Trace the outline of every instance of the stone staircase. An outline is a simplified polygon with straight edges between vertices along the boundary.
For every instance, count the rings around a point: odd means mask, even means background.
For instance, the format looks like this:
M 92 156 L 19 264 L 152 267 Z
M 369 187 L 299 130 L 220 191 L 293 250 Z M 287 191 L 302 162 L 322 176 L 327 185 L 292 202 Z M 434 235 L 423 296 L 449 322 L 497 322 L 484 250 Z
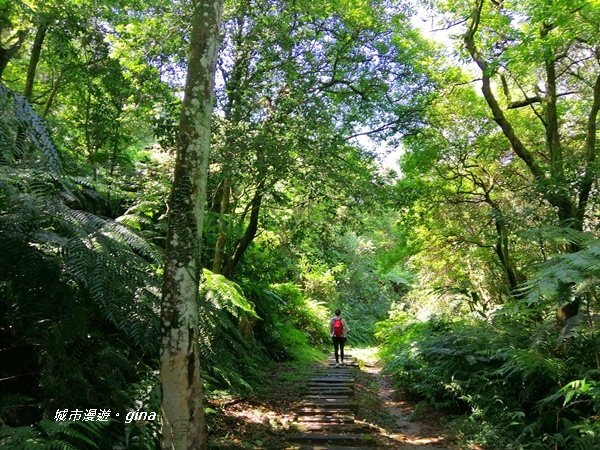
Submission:
M 350 450 L 373 449 L 375 444 L 367 426 L 356 422 L 354 416 L 358 406 L 354 399 L 354 386 L 355 376 L 358 370 L 355 358 L 350 355 L 346 355 L 345 364 L 336 368 L 334 356 L 330 355 L 325 365 L 315 371 L 315 375 L 309 378 L 306 390 L 296 411 L 296 420 L 293 425 L 297 431 L 289 436 L 288 440 L 290 445 L 286 450 Z

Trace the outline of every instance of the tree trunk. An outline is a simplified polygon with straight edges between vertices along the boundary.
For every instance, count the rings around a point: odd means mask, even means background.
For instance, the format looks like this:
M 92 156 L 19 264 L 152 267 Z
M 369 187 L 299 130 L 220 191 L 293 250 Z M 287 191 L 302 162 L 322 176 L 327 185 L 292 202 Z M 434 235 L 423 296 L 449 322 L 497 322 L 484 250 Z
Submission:
M 225 257 L 225 247 L 227 242 L 229 221 L 228 219 L 231 191 L 231 180 L 228 176 L 222 183 L 220 189 L 221 193 L 219 214 L 218 223 L 218 235 L 215 246 L 215 253 L 213 261 L 212 272 L 220 275 Z
M 597 125 L 598 115 L 600 111 L 600 74 L 596 79 L 594 86 L 592 107 L 588 116 L 586 140 L 586 163 L 585 172 L 581 184 L 579 193 L 577 217 L 578 225 L 582 230 L 586 214 L 590 195 L 595 179 L 595 175 L 596 169 L 595 165 L 597 148 L 596 149 L 597 135 Z
M 227 258 L 226 252 L 226 248 L 229 237 L 229 214 L 232 191 L 232 177 L 230 173 L 231 168 L 229 164 L 224 164 L 222 171 L 225 178 L 219 187 L 219 200 L 218 235 L 215 245 L 215 252 L 212 267 L 212 272 L 216 274 L 222 274 L 223 267 Z M 227 101 L 224 107 L 224 112 L 226 121 L 234 122 L 241 119 L 242 94 L 244 90 L 241 85 L 243 74 L 247 72 L 249 57 L 244 53 L 236 55 L 232 72 L 226 85 Z M 233 38 L 236 43 L 236 47 L 243 47 L 243 14 L 237 17 L 239 34 Z M 236 144 L 236 138 L 228 137 L 226 143 L 227 147 L 234 148 Z
M 198 342 L 198 295 L 200 276 L 200 247 L 206 190 L 207 166 L 214 92 L 214 75 L 219 44 L 219 30 L 222 8 L 222 0 L 194 1 L 187 76 L 182 112 L 180 120 L 179 141 L 170 205 L 166 260 L 162 298 L 162 338 L 160 360 L 160 379 L 162 391 L 162 448 L 172 450 L 206 449 L 206 433 L 203 409 Z
M 64 68 L 60 70 L 60 71 L 56 80 L 54 81 L 52 89 L 44 107 L 41 117 L 46 118 L 49 113 L 55 99 L 57 95 L 63 79 L 66 69 Z
M 264 184 L 261 182 L 251 203 L 251 210 L 249 223 L 245 231 L 244 235 L 240 240 L 237 245 L 234 253 L 222 270 L 222 275 L 230 279 L 237 265 L 241 260 L 245 252 L 256 236 L 260 213 L 260 209 L 263 197 L 262 189 Z
M 518 291 L 519 286 L 524 280 L 522 276 L 518 272 L 514 266 L 510 253 L 508 231 L 505 223 L 505 219 L 499 207 L 494 206 L 494 221 L 497 234 L 497 238 L 494 247 L 495 251 L 506 274 L 509 284 L 511 294 L 518 298 L 522 298 L 523 294 Z
M 16 33 L 16 42 L 7 48 L 0 47 L 0 78 L 3 74 L 3 73 L 11 59 L 15 56 L 20 49 L 23 44 L 28 33 L 28 30 L 21 30 Z
M 546 142 L 550 164 L 550 169 L 548 174 L 541 168 L 534 157 L 517 135 L 514 128 L 502 110 L 492 90 L 491 78 L 494 72 L 490 64 L 481 54 L 475 43 L 475 35 L 479 28 L 484 0 L 477 0 L 477 4 L 473 9 L 467 31 L 464 36 L 465 45 L 472 59 L 480 68 L 482 76 L 482 92 L 496 122 L 509 142 L 514 152 L 527 166 L 530 172 L 539 183 L 537 189 L 556 210 L 560 225 L 581 230 L 585 213 L 585 208 L 593 179 L 591 170 L 587 170 L 579 192 L 580 204 L 576 207 L 568 189 L 555 189 L 565 186 L 564 165 L 560 139 L 559 124 L 556 101 L 557 96 L 556 89 L 557 83 L 554 56 L 550 49 L 545 56 L 546 94 L 544 98 Z M 595 121 L 598 113 L 599 102 L 600 82 L 598 82 L 595 90 L 594 103 L 590 116 L 593 126 L 588 125 L 588 169 L 591 169 L 595 154 Z M 560 319 L 567 319 L 577 314 L 579 307 L 579 300 L 571 297 L 568 283 L 561 287 L 563 305 L 559 306 L 558 315 Z M 541 38 L 547 38 L 551 28 L 544 25 L 541 30 Z M 574 252 L 578 250 L 577 245 L 569 245 L 567 251 Z M 593 130 L 594 138 L 590 138 L 590 130 Z M 594 146 L 590 153 L 590 144 Z M 552 188 L 548 189 L 549 184 Z
M 36 32 L 29 62 L 26 81 L 23 95 L 30 100 L 32 95 L 37 67 L 40 59 L 41 51 L 45 38 L 48 27 L 47 21 L 42 20 Z

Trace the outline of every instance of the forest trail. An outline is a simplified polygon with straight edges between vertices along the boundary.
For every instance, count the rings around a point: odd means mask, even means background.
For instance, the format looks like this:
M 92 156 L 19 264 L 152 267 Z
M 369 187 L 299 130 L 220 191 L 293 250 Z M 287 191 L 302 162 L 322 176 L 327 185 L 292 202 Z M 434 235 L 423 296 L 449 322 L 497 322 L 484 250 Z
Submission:
M 450 450 L 451 445 L 443 439 L 444 429 L 440 414 L 417 403 L 402 399 L 401 395 L 394 391 L 392 383 L 381 372 L 381 365 L 374 355 L 374 349 L 351 349 L 353 356 L 347 355 L 348 366 L 335 367 L 332 354 L 326 360 L 305 367 L 281 365 L 271 372 L 270 376 L 264 379 L 261 388 L 250 398 L 213 400 L 211 406 L 216 412 L 210 419 L 211 450 L 349 450 L 356 449 L 431 450 Z
M 380 449 L 384 448 L 402 450 L 446 450 L 439 425 L 439 418 L 429 412 L 429 418 L 437 423 L 420 423 L 411 419 L 415 414 L 415 405 L 397 399 L 391 384 L 380 372 L 380 368 L 373 362 L 366 363 L 363 371 L 361 371 L 354 356 L 348 355 L 344 366 L 336 366 L 334 356 L 330 355 L 326 362 L 309 378 L 301 400 L 297 405 L 295 421 L 290 426 L 297 431 L 288 436 L 289 445 L 286 450 L 357 450 Z M 373 417 L 373 406 L 378 413 Z
M 355 421 L 355 414 L 358 406 L 354 396 L 355 375 L 358 370 L 355 357 L 347 355 L 345 365 L 339 366 L 335 364 L 335 360 L 331 354 L 327 363 L 308 379 L 307 388 L 300 403 L 296 409 L 296 420 L 290 426 L 299 431 L 288 436 L 291 443 L 298 444 L 290 446 L 287 450 L 334 449 L 359 449 L 358 445 L 368 445 L 373 442 L 368 425 Z

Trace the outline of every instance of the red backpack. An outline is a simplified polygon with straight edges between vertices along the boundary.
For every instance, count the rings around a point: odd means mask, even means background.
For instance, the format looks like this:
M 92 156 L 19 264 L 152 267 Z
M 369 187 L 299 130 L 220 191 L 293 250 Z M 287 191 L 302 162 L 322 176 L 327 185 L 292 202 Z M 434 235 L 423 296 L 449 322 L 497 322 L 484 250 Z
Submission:
M 339 317 L 338 319 L 334 319 L 333 324 L 333 336 L 336 337 L 343 337 L 343 325 L 342 321 Z

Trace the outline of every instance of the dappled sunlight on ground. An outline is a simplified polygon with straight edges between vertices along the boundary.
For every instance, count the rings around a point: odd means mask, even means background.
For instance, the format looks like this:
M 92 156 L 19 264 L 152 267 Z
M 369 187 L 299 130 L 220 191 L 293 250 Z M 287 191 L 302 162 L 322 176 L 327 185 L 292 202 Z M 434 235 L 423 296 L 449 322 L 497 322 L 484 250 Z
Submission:
M 378 431 L 383 448 L 404 449 L 420 448 L 446 450 L 450 448 L 443 435 L 442 416 L 428 407 L 404 400 L 394 389 L 389 379 L 381 373 L 381 367 L 377 358 L 375 347 L 365 349 L 352 349 L 352 354 L 358 359 L 363 373 L 357 382 L 363 386 L 357 386 L 357 394 L 365 396 L 359 404 L 359 412 L 366 414 L 370 425 Z M 368 407 L 365 403 L 372 403 Z M 417 409 L 419 414 L 414 414 Z
M 213 402 L 210 407 L 216 412 L 208 417 L 210 441 L 210 449 L 234 449 L 273 450 L 287 448 L 286 440 L 289 434 L 295 432 L 294 425 L 300 394 L 311 373 L 311 368 L 306 365 L 303 369 L 281 366 L 263 380 L 265 391 L 248 399 L 225 399 Z M 451 448 L 444 438 L 441 415 L 430 409 L 405 400 L 394 391 L 392 383 L 382 374 L 376 355 L 376 349 L 350 349 L 346 352 L 358 359 L 361 370 L 357 375 L 355 383 L 355 398 L 359 404 L 355 419 L 356 423 L 367 425 L 377 449 L 412 450 L 447 450 Z M 416 407 L 419 413 L 414 421 Z
M 233 404 L 225 405 L 218 407 L 220 411 L 217 417 L 211 417 L 209 431 L 211 449 L 267 449 L 284 448 L 287 430 L 294 417 L 290 411 L 288 415 L 288 405 L 284 406 L 281 410 L 270 408 L 268 404 L 257 405 L 244 401 L 240 401 Z
M 288 417 L 284 416 L 281 412 L 266 409 L 263 407 L 251 407 L 247 408 L 241 408 L 238 410 L 224 412 L 226 416 L 235 418 L 251 424 L 260 424 L 268 426 L 274 429 L 279 429 L 284 428 L 291 422 L 292 414 Z

